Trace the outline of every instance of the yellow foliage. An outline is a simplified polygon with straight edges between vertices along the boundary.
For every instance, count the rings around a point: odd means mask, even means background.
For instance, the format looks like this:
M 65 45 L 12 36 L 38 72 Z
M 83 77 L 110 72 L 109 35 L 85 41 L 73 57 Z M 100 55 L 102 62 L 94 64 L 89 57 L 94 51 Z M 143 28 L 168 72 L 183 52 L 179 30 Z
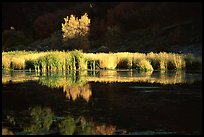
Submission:
M 62 30 L 63 34 L 63 38 L 66 42 L 66 40 L 75 38 L 87 36 L 87 35 L 89 32 L 90 18 L 89 20 L 88 16 L 86 12 L 82 17 L 81 15 L 81 19 L 79 19 L 73 15 L 71 15 L 69 19 L 68 15 L 66 18 L 64 18 L 65 23 L 63 24 L 62 22 Z

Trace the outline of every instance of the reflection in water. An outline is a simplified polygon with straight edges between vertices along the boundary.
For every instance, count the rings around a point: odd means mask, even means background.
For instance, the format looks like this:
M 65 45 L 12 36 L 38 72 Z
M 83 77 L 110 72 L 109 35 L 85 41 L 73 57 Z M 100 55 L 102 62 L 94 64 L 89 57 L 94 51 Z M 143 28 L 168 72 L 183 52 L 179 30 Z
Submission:
M 86 117 L 81 116 L 75 119 L 73 117 L 69 116 L 68 116 L 63 119 L 63 121 L 62 119 L 58 125 L 60 134 L 65 135 L 74 135 L 72 134 L 79 135 L 112 135 L 116 131 L 116 127 L 111 125 L 101 124 L 95 123 L 97 122 L 88 121 L 84 118 Z
M 39 83 L 42 85 L 45 85 L 51 88 L 63 88 L 63 92 L 65 93 L 67 98 L 74 101 L 75 100 L 80 97 L 81 97 L 88 102 L 90 97 L 92 94 L 91 90 L 90 85 L 86 83 L 86 81 L 82 78 L 77 78 L 76 80 L 76 76 L 72 77 L 61 76 L 57 75 L 59 76 L 52 76 L 42 77 L 39 79 Z
M 87 101 L 88 103 L 90 96 L 91 98 L 92 92 L 89 84 L 86 84 L 82 86 L 72 85 L 73 86 L 65 85 L 64 84 L 63 90 L 66 94 L 66 96 L 68 99 L 72 99 L 73 101 L 80 97 L 81 97 Z
M 195 80 L 189 81 L 188 82 L 185 78 L 185 72 L 183 71 L 168 72 L 164 72 L 162 71 L 157 73 L 149 72 L 141 72 L 141 73 L 130 71 L 126 72 L 128 71 L 123 72 L 121 71 L 118 72 L 114 71 L 110 74 L 112 75 L 106 75 L 108 74 L 106 71 L 102 72 L 104 71 L 100 72 L 99 76 L 97 77 L 90 76 L 88 77 L 87 78 L 88 81 L 101 82 L 106 82 L 110 83 L 115 82 L 138 82 L 153 83 L 157 83 L 166 85 L 167 84 L 174 84 L 181 83 L 192 82 Z
M 99 125 L 94 124 L 94 126 L 93 126 L 95 130 L 95 134 L 100 135 L 113 135 L 116 131 L 116 127 L 111 125 L 107 126 L 105 124 Z M 123 133 L 126 133 L 125 129 L 124 131 L 123 129 Z
M 91 71 L 86 74 L 81 72 L 75 71 L 69 72 L 69 74 L 59 73 L 43 73 L 42 75 L 38 73 L 13 72 L 11 73 L 3 73 L 2 78 L 2 82 L 3 84 L 10 83 L 18 83 L 33 80 L 31 81 L 35 81 L 39 80 L 39 84 L 46 85 L 51 88 L 64 87 L 64 85 L 82 85 L 88 82 L 106 82 L 110 83 L 115 82 L 140 82 L 153 83 L 157 83 L 166 85 L 167 84 L 188 83 L 192 83 L 196 80 L 200 80 L 203 78 L 198 74 L 200 76 L 199 78 L 196 74 L 196 77 L 194 77 L 190 74 L 188 74 L 184 71 L 173 71 L 165 72 L 167 71 L 153 72 L 148 72 L 126 71 L 106 70 L 103 70 L 99 71 Z
M 45 133 L 49 132 L 51 126 L 53 122 L 54 117 L 54 113 L 52 111 L 50 107 L 44 108 L 42 108 L 38 106 L 36 107 L 31 109 L 30 114 L 31 117 L 30 122 L 28 127 L 24 127 L 24 131 L 27 132 L 35 134 Z
M 8 71 L 2 71 L 2 82 L 3 84 L 12 83 L 20 83 L 28 81 L 32 81 L 30 80 L 34 81 L 39 79 L 38 74 L 29 72 L 21 71 L 12 71 L 6 72 Z
M 93 81 L 94 82 L 104 82 L 108 83 L 119 82 L 134 82 L 155 83 L 159 83 L 164 85 L 168 84 L 187 83 L 193 83 L 199 77 L 193 77 L 190 79 L 186 79 L 186 73 L 183 71 L 174 71 L 168 72 L 164 71 L 156 72 L 147 72 L 127 71 L 106 70 L 102 70 L 100 71 L 90 71 L 88 74 L 83 72 L 76 71 L 72 71 L 68 73 L 48 73 L 38 74 L 34 72 L 33 73 L 23 72 L 19 72 L 3 73 L 2 79 L 2 83 L 4 84 L 9 83 L 16 83 L 23 82 L 31 80 L 35 81 L 36 79 L 42 85 L 46 85 L 47 87 L 54 88 L 63 88 L 63 92 L 65 92 L 67 98 L 74 101 L 76 99 L 81 97 L 88 102 L 90 97 L 91 97 L 92 93 L 90 85 L 86 83 Z
M 191 74 L 179 71 L 167 72 L 139 73 L 135 71 L 107 71 L 91 71 L 86 74 L 80 75 L 80 73 L 75 72 L 67 74 L 48 73 L 40 75 L 33 73 L 16 72 L 6 74 L 2 76 L 3 84 L 2 112 L 3 116 L 2 121 L 2 131 L 6 134 L 64 134 L 76 135 L 81 134 L 103 134 L 105 135 L 120 134 L 202 134 L 201 126 L 202 112 L 201 106 L 202 100 L 201 84 L 202 78 L 200 74 Z M 192 84 L 188 84 L 166 85 L 164 84 L 184 83 L 194 82 L 198 81 Z M 23 79 L 24 76 L 26 80 L 32 80 L 32 78 L 38 78 L 38 80 L 26 82 Z M 82 98 L 86 101 L 67 101 L 67 99 L 72 100 L 76 100 Z M 165 85 L 151 84 L 151 82 L 156 83 L 160 83 Z M 154 91 L 149 93 L 143 91 Z M 160 92 L 155 92 L 154 88 Z M 135 83 L 137 82 L 145 82 L 143 83 Z M 136 91 L 141 91 L 143 92 L 134 92 Z
M 73 135 L 75 130 L 76 130 L 76 127 L 74 118 L 73 118 L 69 116 L 68 116 L 58 124 L 59 130 L 59 132 L 63 135 Z
M 22 134 L 33 135 L 57 134 L 66 135 L 112 135 L 116 131 L 116 127 L 111 125 L 101 124 L 91 121 L 87 121 L 85 117 L 81 116 L 80 116 L 76 118 L 73 117 L 68 115 L 60 118 L 56 116 L 50 107 L 45 107 L 43 108 L 39 106 L 38 106 L 31 108 L 28 112 L 30 117 L 27 121 L 27 124 L 23 123 L 16 116 L 15 118 L 17 123 L 22 125 L 19 126 L 22 127 L 22 131 L 14 133 L 13 131 L 2 127 L 3 134 L 6 135 L 12 135 L 16 134 L 18 135 Z

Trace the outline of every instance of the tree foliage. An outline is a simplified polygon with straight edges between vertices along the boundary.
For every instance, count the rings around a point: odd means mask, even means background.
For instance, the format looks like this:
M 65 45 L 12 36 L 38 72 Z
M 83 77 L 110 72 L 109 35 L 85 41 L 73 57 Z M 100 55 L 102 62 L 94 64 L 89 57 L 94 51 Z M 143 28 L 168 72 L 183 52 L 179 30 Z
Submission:
M 65 23 L 63 24 L 62 22 L 62 32 L 63 40 L 67 47 L 68 46 L 72 49 L 80 49 L 87 50 L 89 47 L 89 41 L 88 39 L 90 28 L 89 29 L 90 24 L 90 20 L 87 13 L 86 13 L 79 19 L 73 15 L 68 16 L 65 18 L 64 19 Z
M 88 17 L 87 13 L 85 13 L 82 17 L 81 15 L 81 19 L 79 19 L 73 15 L 71 15 L 69 19 L 68 15 L 67 18 L 64 18 L 65 23 L 63 24 L 62 25 L 63 38 L 66 42 L 66 40 L 75 38 L 80 37 L 86 37 L 88 35 L 90 28 L 89 30 L 90 20 Z

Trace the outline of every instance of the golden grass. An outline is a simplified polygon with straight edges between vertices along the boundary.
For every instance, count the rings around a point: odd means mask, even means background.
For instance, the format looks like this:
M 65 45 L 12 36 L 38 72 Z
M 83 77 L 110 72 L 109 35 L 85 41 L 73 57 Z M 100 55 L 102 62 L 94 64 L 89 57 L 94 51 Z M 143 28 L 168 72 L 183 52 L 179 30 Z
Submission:
M 10 69 L 11 60 L 10 56 L 6 55 L 3 55 L 2 53 L 2 69 L 8 70 L 9 69 Z
M 167 69 L 173 70 L 171 69 L 175 70 L 184 69 L 185 67 L 185 62 L 184 55 L 182 54 L 171 53 L 161 52 L 157 54 L 152 52 L 151 52 L 147 54 L 147 59 L 150 60 L 151 63 L 154 69 L 161 70 L 169 70 Z
M 138 62 L 138 66 L 139 70 L 148 71 L 153 71 L 153 68 L 149 60 L 143 59 L 142 59 Z
M 93 69 L 91 70 L 100 69 L 106 69 L 110 70 L 119 69 L 138 69 L 142 71 L 165 70 L 192 69 L 196 63 L 201 69 L 202 65 L 202 60 L 200 57 L 196 57 L 192 55 L 188 55 L 172 53 L 168 53 L 164 52 L 156 53 L 151 52 L 146 54 L 142 53 L 131 53 L 127 52 L 111 53 L 84 53 L 81 51 L 74 50 L 76 51 L 67 51 L 69 52 L 61 51 L 56 51 L 38 52 L 20 51 L 6 52 L 2 52 L 2 69 L 17 69 L 21 70 L 31 68 L 33 69 L 35 65 L 35 70 L 42 71 L 58 71 L 77 70 L 82 70 Z

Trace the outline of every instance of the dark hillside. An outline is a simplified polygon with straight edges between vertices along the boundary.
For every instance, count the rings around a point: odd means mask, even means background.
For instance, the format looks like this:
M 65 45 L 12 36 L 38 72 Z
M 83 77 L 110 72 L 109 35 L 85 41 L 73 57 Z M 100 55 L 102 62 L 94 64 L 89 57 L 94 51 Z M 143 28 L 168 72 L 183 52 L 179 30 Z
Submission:
M 202 7 L 201 3 L 191 2 L 182 3 L 174 2 L 84 2 L 80 3 L 74 2 L 32 2 L 8 3 L 4 2 L 2 8 L 2 46 L 4 51 L 15 50 L 63 50 L 61 31 L 61 26 L 66 16 L 75 15 L 79 17 L 86 12 L 91 20 L 89 40 L 90 41 L 89 52 L 106 52 L 112 51 L 114 52 L 121 51 L 136 52 L 134 51 L 145 52 L 153 51 L 156 52 L 162 51 L 173 52 L 194 53 L 198 55 L 202 55 L 201 48 L 202 50 Z M 11 33 L 7 31 L 11 29 L 12 26 L 16 30 Z

